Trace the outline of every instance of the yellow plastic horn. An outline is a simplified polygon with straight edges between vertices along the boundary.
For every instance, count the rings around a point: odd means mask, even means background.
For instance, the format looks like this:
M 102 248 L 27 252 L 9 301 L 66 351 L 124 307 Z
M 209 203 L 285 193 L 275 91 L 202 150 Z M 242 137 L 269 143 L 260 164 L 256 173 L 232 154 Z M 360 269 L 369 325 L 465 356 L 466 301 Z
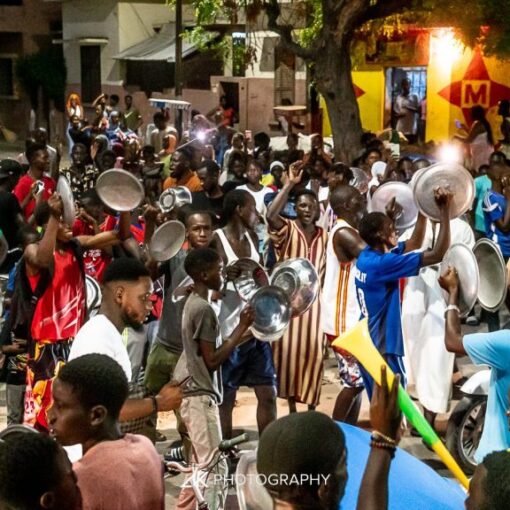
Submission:
M 369 333 L 367 319 L 363 319 L 355 326 L 333 341 L 332 346 L 347 351 L 355 357 L 379 385 L 381 384 L 381 366 L 386 364 L 388 383 L 391 387 L 395 376 L 373 343 Z M 469 480 L 435 432 L 406 392 L 400 385 L 398 395 L 398 400 L 400 408 L 409 421 L 418 431 L 426 442 L 437 454 L 443 462 L 465 488 L 469 489 Z

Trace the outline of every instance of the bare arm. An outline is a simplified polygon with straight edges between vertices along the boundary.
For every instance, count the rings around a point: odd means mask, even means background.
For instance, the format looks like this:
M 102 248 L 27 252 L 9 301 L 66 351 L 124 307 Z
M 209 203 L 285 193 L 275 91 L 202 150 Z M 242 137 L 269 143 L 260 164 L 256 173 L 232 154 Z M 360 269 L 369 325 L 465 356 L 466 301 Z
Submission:
M 505 233 L 509 233 L 510 231 L 510 179 L 508 176 L 504 176 L 501 180 L 503 190 L 503 194 L 506 198 L 507 204 L 503 218 L 498 219 L 495 223 L 498 229 Z
M 450 222 L 449 213 L 452 194 L 441 188 L 434 192 L 436 202 L 440 208 L 441 217 L 440 222 L 440 227 L 437 242 L 433 249 L 423 252 L 422 267 L 437 264 L 442 261 L 443 257 L 450 245 Z
M 405 244 L 405 253 L 411 252 L 419 249 L 422 247 L 426 231 L 427 218 L 420 213 L 419 212 L 418 218 L 411 237 Z
M 119 237 L 117 232 L 113 231 L 109 231 L 107 232 L 103 232 L 96 235 L 90 236 L 77 236 L 76 238 L 80 243 L 85 250 L 90 249 L 101 249 L 118 244 L 119 242 Z
M 358 257 L 361 251 L 365 248 L 366 244 L 360 237 L 354 229 L 348 228 L 342 228 L 335 233 L 333 240 L 333 247 L 338 260 L 341 263 L 346 263 L 350 262 Z
M 48 200 L 51 214 L 43 236 L 40 242 L 31 244 L 25 249 L 25 258 L 29 266 L 33 268 L 48 268 L 53 261 L 59 224 L 59 219 L 62 213 L 62 201 L 58 193 L 54 193 Z
M 121 410 L 119 419 L 121 422 L 145 417 L 154 413 L 154 402 L 152 398 L 140 398 L 138 399 L 130 399 L 126 400 Z M 178 409 L 182 401 L 182 388 L 174 381 L 169 381 L 160 391 L 155 397 L 157 405 L 158 412 L 168 411 Z
M 454 138 L 459 140 L 465 143 L 470 143 L 480 134 L 484 133 L 485 129 L 483 125 L 479 122 L 475 122 L 472 126 L 467 136 L 455 135 Z
M 357 510 L 388 510 L 388 482 L 390 467 L 393 456 L 392 450 L 388 448 L 380 448 L 372 445 L 360 488 L 357 505 Z M 390 439 L 396 448 L 401 420 L 401 415 L 398 405 L 398 389 L 400 385 L 400 378 L 397 374 L 394 380 L 391 389 L 389 389 L 386 374 L 386 368 L 384 365 L 381 369 L 381 386 L 375 385 L 370 408 L 370 415 L 372 427 L 375 433 L 380 433 Z M 391 444 L 385 440 L 384 443 Z
M 447 351 L 463 355 L 467 354 L 463 345 L 460 318 L 458 311 L 453 309 L 446 312 L 445 321 L 445 344 Z M 458 276 L 455 268 L 449 267 L 446 273 L 439 278 L 439 282 L 442 288 L 449 292 L 448 305 L 458 306 L 459 298 L 459 289 Z
M 267 211 L 266 218 L 270 227 L 275 230 L 279 230 L 284 226 L 284 222 L 280 217 L 281 212 L 287 203 L 290 192 L 296 184 L 301 182 L 303 171 L 303 164 L 301 161 L 297 161 L 290 166 L 289 171 L 284 173 L 282 177 L 283 187 L 270 205 Z
M 201 340 L 199 341 L 201 354 L 208 369 L 211 371 L 217 370 L 228 358 L 234 349 L 236 347 L 248 339 L 244 334 L 253 322 L 254 318 L 254 310 L 248 305 L 241 313 L 240 321 L 238 325 L 227 339 L 223 341 L 222 345 L 217 349 L 213 343 Z

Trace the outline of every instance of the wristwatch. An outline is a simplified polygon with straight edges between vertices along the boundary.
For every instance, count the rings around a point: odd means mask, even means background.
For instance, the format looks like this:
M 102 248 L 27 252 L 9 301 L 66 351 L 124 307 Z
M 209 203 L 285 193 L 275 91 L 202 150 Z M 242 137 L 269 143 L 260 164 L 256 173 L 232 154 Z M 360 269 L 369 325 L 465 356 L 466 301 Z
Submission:
M 450 305 L 447 306 L 444 313 L 446 317 L 446 315 L 448 312 L 449 311 L 455 311 L 460 314 L 460 310 L 458 306 L 450 304 Z

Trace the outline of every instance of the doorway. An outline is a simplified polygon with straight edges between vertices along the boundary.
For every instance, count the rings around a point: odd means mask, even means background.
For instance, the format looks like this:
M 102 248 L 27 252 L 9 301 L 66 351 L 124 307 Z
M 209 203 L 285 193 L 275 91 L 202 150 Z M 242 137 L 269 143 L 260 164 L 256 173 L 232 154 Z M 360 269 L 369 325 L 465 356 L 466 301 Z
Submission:
M 408 79 L 410 83 L 410 93 L 417 95 L 420 105 L 426 99 L 427 85 L 427 68 L 423 66 L 418 66 L 414 67 L 393 67 L 385 69 L 385 100 L 384 127 L 391 127 L 392 124 L 393 106 L 397 97 L 401 92 L 401 84 L 403 79 Z

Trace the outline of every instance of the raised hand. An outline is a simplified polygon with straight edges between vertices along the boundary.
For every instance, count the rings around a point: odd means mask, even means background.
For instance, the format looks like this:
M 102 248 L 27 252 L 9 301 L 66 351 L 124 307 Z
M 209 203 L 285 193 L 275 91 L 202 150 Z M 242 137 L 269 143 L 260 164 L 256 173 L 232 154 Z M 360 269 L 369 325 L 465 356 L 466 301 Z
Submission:
M 448 266 L 446 272 L 441 275 L 438 280 L 440 286 L 450 294 L 454 291 L 457 291 L 459 286 L 459 280 L 457 271 L 453 266 Z
M 61 217 L 63 213 L 63 203 L 61 198 L 59 194 L 57 193 L 53 193 L 48 200 L 48 207 L 49 205 L 51 215 L 57 218 L 57 219 Z

